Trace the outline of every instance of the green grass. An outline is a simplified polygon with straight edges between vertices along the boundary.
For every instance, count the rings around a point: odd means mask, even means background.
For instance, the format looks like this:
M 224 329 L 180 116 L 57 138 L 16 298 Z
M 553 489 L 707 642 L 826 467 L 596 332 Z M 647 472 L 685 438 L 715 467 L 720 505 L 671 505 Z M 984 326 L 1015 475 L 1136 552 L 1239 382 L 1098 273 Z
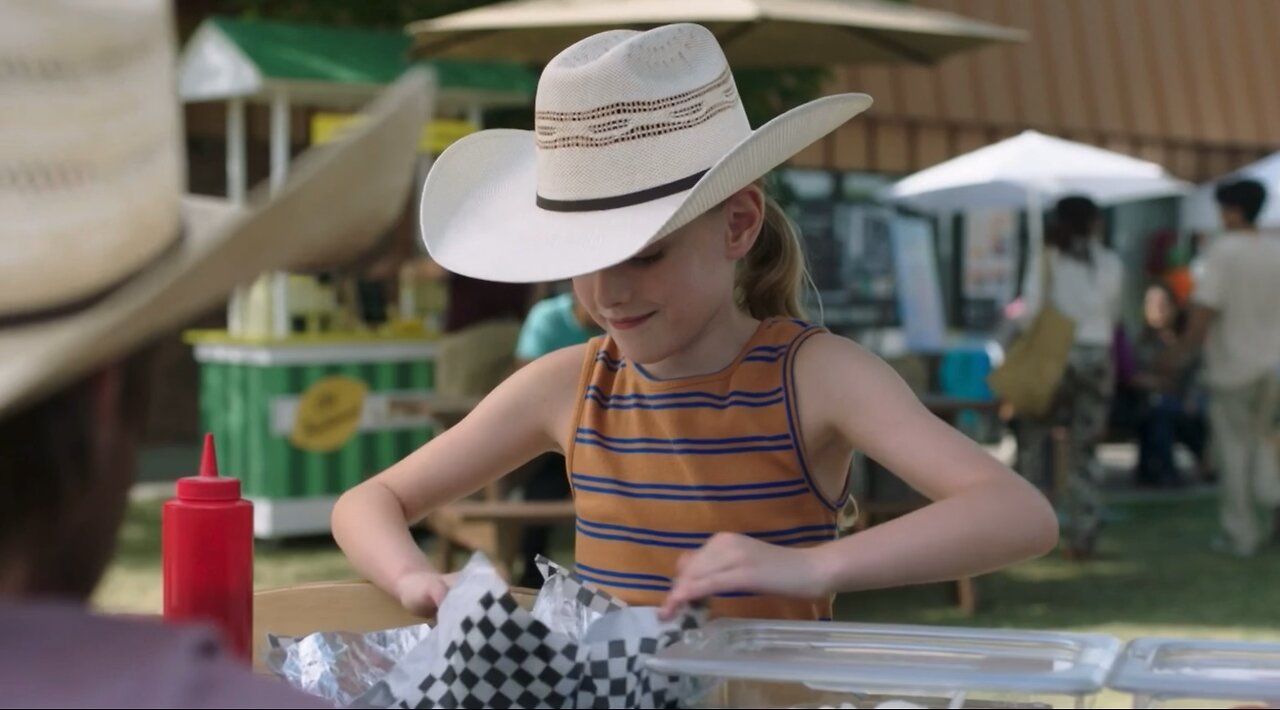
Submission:
M 966 619 L 951 604 L 947 584 L 846 595 L 839 600 L 837 616 L 841 620 L 1042 629 L 1108 633 L 1127 639 L 1144 635 L 1159 635 L 1280 641 L 1280 552 L 1272 549 L 1253 559 L 1241 560 L 1211 554 L 1207 544 L 1216 532 L 1216 507 L 1212 497 L 1185 498 L 1115 505 L 1097 560 L 1081 564 L 1067 562 L 1056 554 L 978 580 L 979 612 Z M 161 606 L 159 542 L 159 502 L 134 504 L 122 533 L 119 554 L 94 600 L 101 607 L 112 611 L 157 612 Z M 309 540 L 259 546 L 256 553 L 256 585 L 262 588 L 312 581 L 354 578 L 354 573 L 330 540 Z M 1099 707 L 1124 707 L 1125 698 L 1108 692 L 1099 699 Z M 567 534 L 558 547 L 569 550 Z
M 1152 502 L 1117 505 L 1115 519 L 1104 532 L 1099 558 L 1083 564 L 1067 562 L 1056 554 L 978 580 L 980 612 L 966 619 L 950 603 L 948 585 L 938 585 L 844 595 L 838 605 L 838 617 L 845 620 L 1032 628 L 1152 632 L 1280 640 L 1280 553 L 1272 549 L 1253 559 L 1241 560 L 1212 554 L 1207 546 L 1216 529 L 1214 501 L 1204 497 Z M 157 612 L 161 607 L 159 501 L 146 501 L 132 505 L 122 532 L 117 558 L 94 601 L 105 609 L 141 612 Z M 312 581 L 354 578 L 355 574 L 329 539 L 312 539 L 257 545 L 255 573 L 258 588 Z
M 122 528 L 116 557 L 95 596 L 95 605 L 107 611 L 137 613 L 160 613 L 163 599 L 161 575 L 160 522 L 161 501 L 142 501 L 131 505 Z M 276 543 L 258 543 L 255 550 L 255 586 L 260 589 L 316 581 L 353 579 L 357 576 L 333 542 L 328 539 L 305 539 Z
M 947 604 L 947 589 L 935 586 L 845 596 L 840 600 L 839 616 L 844 619 L 1110 632 L 1121 636 L 1165 634 L 1280 640 L 1280 556 L 1274 548 L 1252 559 L 1236 559 L 1211 553 L 1208 544 L 1217 531 L 1215 501 L 1208 497 L 1142 503 L 1136 502 L 1115 507 L 1114 521 L 1104 530 L 1099 558 L 1083 564 L 1069 562 L 1056 554 L 978 580 L 979 613 L 967 619 Z

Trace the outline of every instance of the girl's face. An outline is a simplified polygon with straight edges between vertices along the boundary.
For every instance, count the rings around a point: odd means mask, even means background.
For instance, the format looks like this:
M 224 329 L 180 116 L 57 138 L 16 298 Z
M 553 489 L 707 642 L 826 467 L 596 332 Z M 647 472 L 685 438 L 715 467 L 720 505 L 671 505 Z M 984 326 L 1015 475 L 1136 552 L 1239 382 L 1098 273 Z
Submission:
M 1172 323 L 1174 315 L 1174 307 L 1168 295 L 1163 289 L 1153 286 L 1146 291 L 1144 298 L 1144 315 L 1148 326 L 1154 329 L 1166 328 Z
M 734 267 L 755 242 L 763 215 L 763 197 L 757 188 L 748 187 L 728 199 L 724 204 L 706 213 L 621 264 L 573 279 L 575 295 L 595 320 L 617 342 L 628 358 L 641 364 L 654 364 L 681 352 L 705 332 L 718 316 L 729 314 L 734 308 Z

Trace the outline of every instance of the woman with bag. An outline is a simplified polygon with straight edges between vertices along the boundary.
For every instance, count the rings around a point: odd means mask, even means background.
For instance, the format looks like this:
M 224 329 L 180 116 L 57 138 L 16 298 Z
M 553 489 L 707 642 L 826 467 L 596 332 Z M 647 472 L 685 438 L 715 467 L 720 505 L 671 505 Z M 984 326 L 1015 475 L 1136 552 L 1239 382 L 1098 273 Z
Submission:
M 1012 373 L 996 373 L 992 385 L 1004 399 L 1013 401 L 1019 422 L 1018 462 L 1020 472 L 1029 479 L 1050 487 L 1060 508 L 1066 557 L 1081 560 L 1093 555 L 1101 519 L 1102 502 L 1099 486 L 1103 471 L 1095 453 L 1107 422 L 1115 375 L 1111 347 L 1120 308 L 1123 284 L 1123 266 L 1118 256 L 1095 238 L 1101 218 L 1097 205 L 1087 197 L 1073 196 L 1059 200 L 1038 267 L 1028 269 L 1020 319 L 1024 339 L 1034 341 L 1035 356 L 1018 352 L 1018 342 L 1009 353 L 1037 362 L 1032 381 L 1020 380 L 1016 388 L 1000 379 Z M 1068 432 L 1068 476 L 1063 481 L 1054 481 L 1051 431 L 1060 425 Z M 1051 392 L 1047 397 L 1030 397 L 1027 404 L 1017 405 L 1027 389 Z

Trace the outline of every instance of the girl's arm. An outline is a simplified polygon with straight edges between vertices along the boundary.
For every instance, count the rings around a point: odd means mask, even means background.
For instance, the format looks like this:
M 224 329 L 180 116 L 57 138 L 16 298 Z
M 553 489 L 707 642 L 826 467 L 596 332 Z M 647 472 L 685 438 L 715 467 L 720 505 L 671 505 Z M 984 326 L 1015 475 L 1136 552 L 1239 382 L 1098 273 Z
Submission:
M 1038 490 L 953 427 L 929 412 L 889 366 L 847 339 L 834 336 L 817 336 L 796 355 L 801 402 L 807 397 L 815 405 L 804 409 L 821 428 L 827 422 L 845 443 L 875 460 L 933 502 L 920 510 L 823 547 L 816 554 L 828 591 L 844 591 L 932 582 L 985 573 L 1049 552 L 1057 543 L 1058 529 L 1055 511 Z
M 585 349 L 584 345 L 554 352 L 524 367 L 492 391 L 467 417 L 382 473 L 349 490 L 338 501 L 331 516 L 334 537 L 355 569 L 412 611 L 425 615 L 432 613 L 447 591 L 443 578 L 434 570 L 409 533 L 409 526 L 423 519 L 429 512 L 472 493 L 543 452 L 562 450 L 562 436 L 569 431 Z
M 804 549 L 782 548 L 737 535 L 719 535 L 682 562 L 678 580 L 663 610 L 668 614 L 689 601 L 728 591 L 747 591 L 816 598 L 832 593 L 942 581 L 989 572 L 1048 552 L 1057 544 L 1058 529 L 1054 510 L 1037 490 L 966 437 L 928 411 L 890 367 L 846 338 L 826 334 L 813 337 L 798 351 L 796 382 L 802 432 L 806 441 L 834 441 L 874 459 L 932 501 L 926 508 L 831 543 Z M 825 490 L 838 490 L 834 477 L 845 472 L 826 472 L 834 480 L 822 481 Z

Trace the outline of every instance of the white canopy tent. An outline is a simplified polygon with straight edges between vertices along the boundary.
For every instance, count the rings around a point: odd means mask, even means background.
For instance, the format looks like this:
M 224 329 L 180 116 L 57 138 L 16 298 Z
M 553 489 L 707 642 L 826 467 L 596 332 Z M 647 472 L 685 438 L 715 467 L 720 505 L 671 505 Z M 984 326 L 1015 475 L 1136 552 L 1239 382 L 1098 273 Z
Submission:
M 1184 228 L 1200 231 L 1214 231 L 1222 228 L 1214 195 L 1217 184 L 1228 179 L 1252 178 L 1261 182 L 1267 189 L 1268 197 L 1258 218 L 1258 226 L 1272 228 L 1280 227 L 1280 151 L 1206 184 L 1198 187 L 1185 198 L 1182 207 L 1182 224 Z
M 1169 175 L 1160 165 L 1096 147 L 1028 130 L 1018 135 L 957 157 L 911 175 L 884 189 L 880 195 L 887 200 L 932 212 L 959 211 L 970 208 L 1025 208 L 1031 195 L 1044 202 L 1070 194 L 1085 194 L 1102 205 L 1184 194 L 1191 186 Z
M 1044 206 L 1059 198 L 1074 194 L 1086 195 L 1101 205 L 1106 205 L 1185 194 L 1192 186 L 1171 176 L 1158 164 L 1092 146 L 1028 130 L 1018 135 L 957 157 L 909 176 L 885 188 L 878 194 L 882 199 L 926 212 L 942 213 L 981 209 L 1026 209 L 1029 215 L 1041 215 Z M 1033 249 L 1038 253 L 1044 238 L 1041 219 L 1032 218 L 1028 220 Z

